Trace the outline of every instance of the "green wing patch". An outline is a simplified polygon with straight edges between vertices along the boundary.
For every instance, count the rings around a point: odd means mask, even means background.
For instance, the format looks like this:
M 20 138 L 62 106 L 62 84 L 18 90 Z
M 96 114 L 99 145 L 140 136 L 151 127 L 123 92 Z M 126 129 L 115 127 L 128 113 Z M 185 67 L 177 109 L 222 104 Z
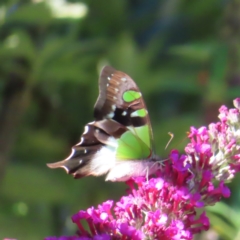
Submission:
M 139 127 L 137 127 L 133 128 L 134 132 L 135 131 L 138 138 L 147 145 L 148 148 L 151 148 L 150 132 L 149 126 L 147 125 Z
M 142 127 L 137 127 L 133 128 L 133 131 L 130 130 L 122 134 L 122 135 L 118 140 L 118 145 L 116 153 L 116 158 L 124 160 L 125 159 L 139 160 L 148 158 L 151 154 L 150 144 L 150 140 L 149 127 L 147 126 L 140 126 Z
M 132 90 L 128 90 L 130 91 L 125 91 L 123 94 L 123 100 L 126 102 L 131 102 L 140 98 L 142 97 L 140 96 L 142 96 L 140 92 Z

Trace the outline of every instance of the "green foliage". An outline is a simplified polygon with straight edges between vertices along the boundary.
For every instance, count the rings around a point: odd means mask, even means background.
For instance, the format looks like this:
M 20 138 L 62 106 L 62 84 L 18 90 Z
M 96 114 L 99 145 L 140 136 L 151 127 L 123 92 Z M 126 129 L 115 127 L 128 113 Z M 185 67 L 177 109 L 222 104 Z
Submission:
M 14 11 L 6 17 L 6 22 L 9 24 L 18 22 L 23 24 L 30 25 L 36 25 L 44 27 L 45 26 L 51 23 L 52 19 L 51 11 L 50 10 L 45 3 L 39 3 L 33 4 L 30 3 L 26 4 L 17 4 L 16 3 L 14 7 L 18 9 L 16 11 L 12 10 Z
M 223 202 L 219 202 L 213 207 L 207 207 L 208 212 L 210 219 L 212 223 L 212 228 L 216 230 L 225 239 L 230 239 L 228 240 L 234 239 L 238 239 L 239 235 L 239 231 L 240 221 L 239 216 L 240 212 L 239 208 L 235 209 L 232 208 Z
M 63 214 L 67 218 L 80 209 L 89 207 L 107 199 L 118 199 L 124 192 L 125 185 L 118 183 L 107 183 L 101 178 L 88 178 L 76 181 L 62 171 L 52 171 L 44 164 L 65 158 L 70 153 L 72 145 L 77 143 L 84 126 L 87 122 L 92 120 L 92 109 L 98 93 L 97 77 L 102 66 L 108 64 L 129 74 L 137 83 L 142 91 L 149 110 L 154 131 L 156 152 L 166 159 L 169 148 L 177 148 L 183 151 L 186 141 L 186 133 L 192 125 L 198 127 L 216 120 L 217 108 L 239 95 L 239 48 L 239 36 L 235 36 L 234 26 L 225 19 L 231 6 L 231 2 L 215 1 L 152 1 L 148 2 L 120 0 L 114 1 L 68 1 L 61 10 L 60 4 L 52 8 L 49 1 L 19 1 L 3 1 L 0 12 L 0 119 L 15 119 L 21 111 L 22 118 L 14 125 L 10 126 L 13 136 L 3 136 L 5 149 L 11 149 L 2 157 L 9 162 L 3 170 L 4 174 L 1 184 L 0 224 L 1 228 L 0 238 L 13 237 L 20 239 L 40 239 L 47 235 L 60 235 L 64 227 L 73 232 L 67 221 L 63 220 L 58 226 L 54 226 L 54 220 L 61 219 L 53 213 Z M 223 239 L 236 239 L 239 234 L 239 205 L 239 185 L 233 182 L 232 187 L 233 196 L 229 201 L 208 209 L 212 222 L 213 229 Z M 87 9 L 86 13 L 75 17 L 75 13 L 71 12 L 66 15 L 66 11 L 70 11 L 70 3 L 79 4 Z M 165 148 L 170 138 L 168 132 L 174 133 L 174 137 L 166 151 Z M 12 100 L 19 92 L 21 97 L 18 102 Z M 6 122 L 1 121 L 4 130 Z M 232 213 L 226 216 L 225 212 Z

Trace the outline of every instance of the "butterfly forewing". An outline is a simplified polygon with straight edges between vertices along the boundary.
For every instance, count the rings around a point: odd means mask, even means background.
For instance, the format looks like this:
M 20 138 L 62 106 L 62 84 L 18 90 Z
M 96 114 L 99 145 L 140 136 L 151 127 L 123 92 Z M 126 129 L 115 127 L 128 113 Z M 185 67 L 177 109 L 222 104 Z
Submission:
M 99 83 L 99 96 L 95 105 L 94 110 L 94 115 L 97 120 L 104 119 L 111 119 L 127 127 L 133 134 L 137 136 L 152 150 L 153 135 L 152 137 L 152 130 L 149 116 L 141 93 L 135 82 L 126 74 L 120 71 L 117 71 L 110 66 L 106 66 L 102 71 L 100 76 Z

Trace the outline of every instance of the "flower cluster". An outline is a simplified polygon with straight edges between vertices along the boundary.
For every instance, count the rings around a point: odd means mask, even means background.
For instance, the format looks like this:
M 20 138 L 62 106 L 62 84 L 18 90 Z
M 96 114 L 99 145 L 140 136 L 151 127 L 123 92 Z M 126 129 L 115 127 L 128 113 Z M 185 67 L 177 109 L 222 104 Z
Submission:
M 85 211 L 80 211 L 73 216 L 72 220 L 78 227 L 78 232 L 76 236 L 59 238 L 53 237 L 44 238 L 48 240 L 82 240 L 93 239 L 97 240 L 124 239 L 131 239 L 135 240 L 148 239 L 192 239 L 193 235 L 209 228 L 209 221 L 205 213 L 202 208 L 209 205 L 213 205 L 223 197 L 230 197 L 230 191 L 225 185 L 226 181 L 231 180 L 240 169 L 240 98 L 234 101 L 234 109 L 228 109 L 224 106 L 220 107 L 219 122 L 210 124 L 208 128 L 204 127 L 197 129 L 192 127 L 188 136 L 190 141 L 186 147 L 184 155 L 180 155 L 177 150 L 172 150 L 169 156 L 169 160 L 164 163 L 154 177 L 147 178 L 141 177 L 132 179 L 127 182 L 130 189 L 129 195 L 122 197 L 119 202 L 107 201 L 95 208 L 91 207 Z M 88 229 L 83 227 L 82 221 L 86 221 L 88 225 Z

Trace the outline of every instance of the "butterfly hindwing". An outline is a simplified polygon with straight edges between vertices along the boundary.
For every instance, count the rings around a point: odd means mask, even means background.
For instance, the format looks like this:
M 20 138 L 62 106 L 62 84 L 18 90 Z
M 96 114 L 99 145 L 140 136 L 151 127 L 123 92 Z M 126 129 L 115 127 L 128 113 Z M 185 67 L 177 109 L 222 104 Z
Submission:
M 116 142 L 113 137 L 111 137 L 99 128 L 93 124 L 96 122 L 91 122 L 93 123 L 88 123 L 85 127 L 84 133 L 82 134 L 81 139 L 79 143 L 72 147 L 72 151 L 70 155 L 64 160 L 56 163 L 46 164 L 51 168 L 58 168 L 60 167 L 65 169 L 68 174 L 72 174 L 75 178 L 79 178 L 90 175 L 98 176 L 107 173 L 114 163 L 114 161 L 107 161 L 108 158 L 112 159 L 116 158 L 115 157 L 116 146 L 114 146 L 114 142 Z

